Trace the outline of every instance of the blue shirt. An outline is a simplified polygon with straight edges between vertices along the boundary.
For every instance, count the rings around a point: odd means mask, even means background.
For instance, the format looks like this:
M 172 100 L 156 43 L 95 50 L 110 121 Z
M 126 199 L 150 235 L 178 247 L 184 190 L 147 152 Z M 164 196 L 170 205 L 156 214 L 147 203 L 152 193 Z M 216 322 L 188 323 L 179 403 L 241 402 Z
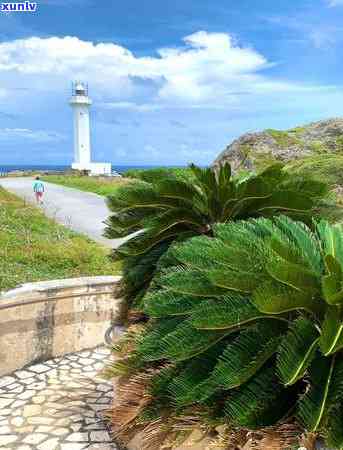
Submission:
M 36 180 L 38 181 L 35 181 L 33 188 L 34 192 L 43 193 L 44 191 L 44 185 L 40 180 Z

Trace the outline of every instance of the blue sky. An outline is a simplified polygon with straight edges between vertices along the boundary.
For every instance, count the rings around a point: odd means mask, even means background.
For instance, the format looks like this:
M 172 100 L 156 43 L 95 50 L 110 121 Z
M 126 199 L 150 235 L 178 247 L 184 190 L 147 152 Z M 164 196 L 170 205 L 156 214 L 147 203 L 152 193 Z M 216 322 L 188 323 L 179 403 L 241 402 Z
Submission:
M 243 133 L 269 128 L 281 129 L 325 118 L 343 116 L 343 0 L 215 0 L 124 0 L 38 0 L 37 13 L 0 13 L 0 164 L 69 164 L 72 160 L 72 113 L 68 104 L 71 80 L 80 79 L 88 82 L 93 105 L 91 114 L 93 159 L 123 165 L 185 164 L 192 161 L 207 165 L 235 138 Z

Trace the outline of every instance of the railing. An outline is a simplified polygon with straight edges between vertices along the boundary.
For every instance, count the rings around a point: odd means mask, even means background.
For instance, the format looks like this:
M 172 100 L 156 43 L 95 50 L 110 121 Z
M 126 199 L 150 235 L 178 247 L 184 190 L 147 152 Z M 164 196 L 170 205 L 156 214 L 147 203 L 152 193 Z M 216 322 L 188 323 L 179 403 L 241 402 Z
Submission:
M 17 303 L 0 303 L 0 311 L 2 310 L 16 308 L 22 306 L 33 305 L 31 304 L 45 303 L 48 301 L 56 301 L 65 299 L 69 299 L 84 297 L 88 297 L 95 294 L 98 295 L 102 295 L 113 296 L 113 292 L 111 292 L 107 291 L 97 291 L 94 293 L 87 292 L 83 293 L 69 294 L 67 295 L 51 297 L 38 299 L 31 299 L 29 298 L 22 301 L 18 301 Z

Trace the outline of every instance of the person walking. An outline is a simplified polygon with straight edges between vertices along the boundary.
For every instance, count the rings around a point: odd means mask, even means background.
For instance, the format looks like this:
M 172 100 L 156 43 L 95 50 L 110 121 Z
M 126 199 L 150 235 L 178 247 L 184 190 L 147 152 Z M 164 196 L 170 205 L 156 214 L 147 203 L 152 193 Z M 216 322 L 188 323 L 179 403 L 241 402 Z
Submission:
M 43 195 L 45 191 L 45 188 L 43 182 L 41 181 L 39 176 L 38 175 L 35 179 L 34 185 L 33 186 L 33 190 L 35 194 L 35 199 L 36 197 L 37 204 L 43 204 Z

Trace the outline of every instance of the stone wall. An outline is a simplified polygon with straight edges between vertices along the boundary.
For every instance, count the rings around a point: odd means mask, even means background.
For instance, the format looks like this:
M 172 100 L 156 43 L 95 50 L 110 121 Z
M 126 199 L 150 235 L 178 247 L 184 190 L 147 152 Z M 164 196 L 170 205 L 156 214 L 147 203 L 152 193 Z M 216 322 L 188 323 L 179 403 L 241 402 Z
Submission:
M 26 284 L 19 288 L 0 295 L 0 376 L 8 374 L 31 363 L 39 362 L 55 357 L 89 348 L 93 348 L 104 343 L 105 332 L 117 321 L 120 306 L 119 289 L 120 277 L 104 276 L 62 280 Z

